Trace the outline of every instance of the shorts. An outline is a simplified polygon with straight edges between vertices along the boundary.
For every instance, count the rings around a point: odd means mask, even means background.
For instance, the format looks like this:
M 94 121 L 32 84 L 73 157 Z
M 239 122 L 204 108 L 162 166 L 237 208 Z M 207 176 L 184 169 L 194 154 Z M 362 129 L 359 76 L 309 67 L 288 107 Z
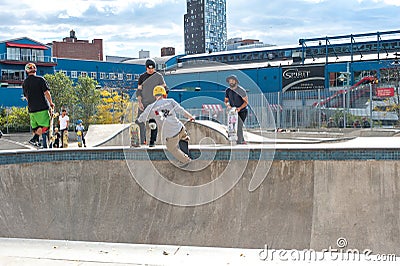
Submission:
M 35 113 L 30 113 L 30 123 L 33 130 L 34 130 L 40 127 L 47 127 L 47 129 L 50 125 L 50 115 L 47 109 L 42 111 L 34 112 Z

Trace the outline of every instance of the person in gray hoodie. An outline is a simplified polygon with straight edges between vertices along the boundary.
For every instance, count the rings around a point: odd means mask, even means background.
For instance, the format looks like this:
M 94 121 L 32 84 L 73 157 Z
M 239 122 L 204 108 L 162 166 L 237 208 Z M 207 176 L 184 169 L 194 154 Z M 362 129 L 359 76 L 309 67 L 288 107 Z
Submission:
M 173 99 L 166 98 L 167 94 L 165 88 L 162 86 L 156 86 L 153 91 L 153 94 L 156 99 L 155 102 L 147 106 L 143 112 L 138 118 L 138 122 L 143 123 L 150 119 L 155 119 L 160 129 L 162 142 L 166 144 L 167 150 L 178 160 L 184 165 L 186 165 L 191 162 L 191 160 L 188 155 L 183 152 L 179 147 L 179 141 L 182 140 L 188 141 L 189 139 L 186 129 L 182 122 L 175 116 L 179 113 L 182 114 L 191 121 L 194 121 L 194 117 L 181 106 Z

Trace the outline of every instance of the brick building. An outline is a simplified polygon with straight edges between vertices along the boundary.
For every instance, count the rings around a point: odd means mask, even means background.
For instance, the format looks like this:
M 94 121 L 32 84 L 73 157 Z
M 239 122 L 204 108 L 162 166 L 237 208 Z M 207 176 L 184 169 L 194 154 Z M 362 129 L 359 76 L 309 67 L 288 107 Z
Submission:
M 162 48 L 161 49 L 161 54 L 162 58 L 164 56 L 168 56 L 175 55 L 175 48 L 173 47 L 164 47 Z
M 96 60 L 103 61 L 103 39 L 94 39 L 91 43 L 87 40 L 78 40 L 75 35 L 75 31 L 71 29 L 69 37 L 65 37 L 62 42 L 52 41 L 52 57 L 77 59 L 88 60 Z

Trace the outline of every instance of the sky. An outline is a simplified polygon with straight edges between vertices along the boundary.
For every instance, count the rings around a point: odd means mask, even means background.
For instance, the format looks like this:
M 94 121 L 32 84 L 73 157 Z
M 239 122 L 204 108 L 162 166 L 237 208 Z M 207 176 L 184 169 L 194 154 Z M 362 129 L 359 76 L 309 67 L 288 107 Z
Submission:
M 150 51 L 150 56 L 159 57 L 161 47 L 175 47 L 177 55 L 184 53 L 184 34 L 183 17 L 186 12 L 186 0 L 46 0 L 0 0 L 0 41 L 27 37 L 45 44 L 55 41 L 62 41 L 63 37 L 68 37 L 71 29 L 75 30 L 77 39 L 84 40 L 103 39 L 104 55 L 114 56 L 137 57 L 140 50 Z M 400 0 L 238 0 L 227 0 L 227 34 L 229 38 L 257 39 L 265 43 L 279 45 L 292 45 L 297 44 L 300 38 L 309 38 L 395 30 L 400 30 Z

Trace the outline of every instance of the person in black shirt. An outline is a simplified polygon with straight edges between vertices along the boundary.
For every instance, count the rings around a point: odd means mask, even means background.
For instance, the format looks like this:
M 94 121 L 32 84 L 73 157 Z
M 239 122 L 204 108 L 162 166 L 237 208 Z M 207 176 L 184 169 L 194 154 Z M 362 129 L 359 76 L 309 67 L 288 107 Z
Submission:
M 30 116 L 30 122 L 34 135 L 34 137 L 28 142 L 34 145 L 38 145 L 39 137 L 49 129 L 50 123 L 50 116 L 49 109 L 54 108 L 54 104 L 50 93 L 50 89 L 46 81 L 43 77 L 36 76 L 37 69 L 35 63 L 29 63 L 25 65 L 25 70 L 28 76 L 24 81 L 22 85 L 23 89 L 23 93 L 28 103 L 28 109 Z
M 225 98 L 224 100 L 225 104 L 228 108 L 235 107 L 239 117 L 237 134 L 238 136 L 237 144 L 246 144 L 243 135 L 243 124 L 247 117 L 248 113 L 248 109 L 247 107 L 248 103 L 248 99 L 246 91 L 239 85 L 238 79 L 236 75 L 231 75 L 226 78 L 226 82 L 229 83 L 229 88 L 226 89 L 225 94 Z
M 152 104 L 155 100 L 155 97 L 153 95 L 153 91 L 156 86 L 162 86 L 166 89 L 166 85 L 163 77 L 160 73 L 156 72 L 156 64 L 154 60 L 149 58 L 145 61 L 146 71 L 139 76 L 138 83 L 138 88 L 136 94 L 139 106 L 138 118 L 148 105 Z M 150 119 L 149 123 L 151 130 L 150 138 L 149 147 L 154 147 L 157 137 L 157 125 L 155 119 Z M 138 123 L 140 130 L 140 138 L 141 144 L 146 144 L 146 127 L 144 123 Z

